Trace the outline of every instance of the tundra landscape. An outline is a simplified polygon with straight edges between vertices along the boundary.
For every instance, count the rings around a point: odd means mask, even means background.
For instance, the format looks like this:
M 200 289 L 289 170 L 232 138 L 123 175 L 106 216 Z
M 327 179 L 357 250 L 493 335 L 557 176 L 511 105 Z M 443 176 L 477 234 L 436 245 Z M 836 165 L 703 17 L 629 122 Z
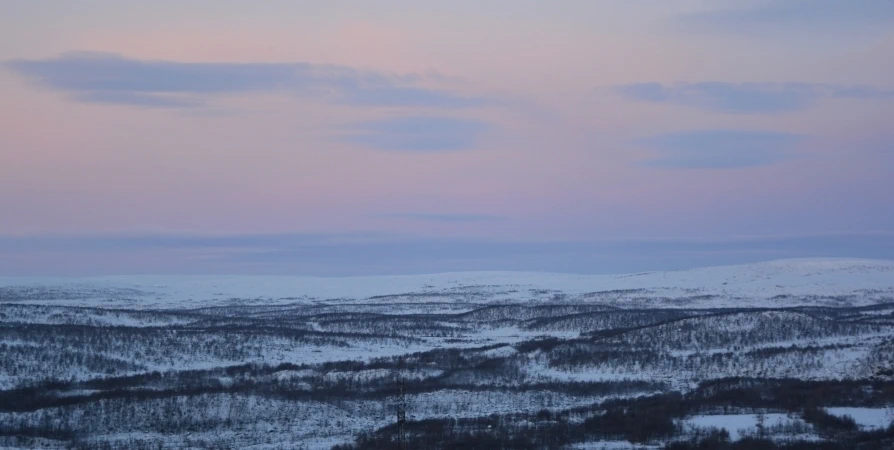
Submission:
M 541 273 L 481 272 L 382 277 L 297 277 L 153 276 L 0 280 L 0 444 L 9 448 L 146 449 L 191 448 L 228 449 L 370 449 L 398 447 L 398 409 L 407 415 L 402 425 L 406 448 L 674 448 L 891 448 L 894 430 L 894 262 L 872 260 L 814 259 L 622 275 L 588 276 Z

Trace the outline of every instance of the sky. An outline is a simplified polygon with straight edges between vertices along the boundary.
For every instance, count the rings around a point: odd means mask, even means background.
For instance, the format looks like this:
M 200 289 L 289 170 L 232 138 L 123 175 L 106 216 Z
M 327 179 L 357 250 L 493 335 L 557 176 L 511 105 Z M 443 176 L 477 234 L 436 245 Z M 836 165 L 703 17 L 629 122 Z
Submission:
M 520 270 L 583 273 L 621 273 L 802 257 L 894 258 L 894 3 L 889 0 L 616 0 L 289 1 L 193 0 L 44 2 L 4 0 L 0 12 L 0 275 L 221 274 L 371 275 L 476 270 Z

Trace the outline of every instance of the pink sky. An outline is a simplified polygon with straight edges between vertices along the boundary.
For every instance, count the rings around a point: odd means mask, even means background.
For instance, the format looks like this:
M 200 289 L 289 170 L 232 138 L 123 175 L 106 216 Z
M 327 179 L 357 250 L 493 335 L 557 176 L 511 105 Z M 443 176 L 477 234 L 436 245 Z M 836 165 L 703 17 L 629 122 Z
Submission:
M 53 272 L 104 273 L 123 266 L 107 264 L 88 247 L 73 249 L 41 239 L 167 236 L 386 236 L 400 246 L 444 240 L 461 249 L 479 242 L 526 246 L 558 242 L 593 243 L 689 239 L 734 240 L 741 236 L 826 240 L 768 256 L 892 256 L 894 139 L 889 118 L 894 116 L 894 6 L 880 0 L 852 3 L 829 1 L 587 1 L 332 2 L 86 1 L 53 6 L 14 0 L 0 6 L 0 254 L 0 274 Z M 503 249 L 485 258 L 478 253 L 432 270 L 515 267 Z M 165 270 L 164 248 L 119 249 L 109 242 L 102 248 L 127 260 L 152 251 L 153 271 Z M 255 270 L 227 260 L 201 270 L 234 272 Z M 664 257 L 672 267 L 699 264 L 708 260 L 692 256 Z M 742 261 L 741 249 L 723 248 L 713 262 Z M 575 270 L 575 254 L 562 264 L 529 267 L 540 270 Z M 829 243 L 827 236 L 846 236 L 858 244 Z M 597 270 L 598 263 L 582 261 L 577 271 Z M 315 272 L 313 261 L 301 261 L 299 270 Z M 169 270 L 183 271 L 183 259 L 175 259 Z M 639 248 L 645 262 L 652 252 Z

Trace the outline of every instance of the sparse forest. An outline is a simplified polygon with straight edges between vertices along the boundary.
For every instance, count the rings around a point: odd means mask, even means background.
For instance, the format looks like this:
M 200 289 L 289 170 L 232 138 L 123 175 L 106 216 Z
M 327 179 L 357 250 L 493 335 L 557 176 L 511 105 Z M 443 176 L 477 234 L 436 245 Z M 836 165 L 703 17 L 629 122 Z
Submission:
M 707 449 L 892 448 L 894 433 L 894 302 L 877 301 L 869 305 L 720 308 L 685 307 L 705 299 L 676 297 L 673 306 L 644 308 L 636 301 L 624 308 L 617 296 L 643 297 L 643 291 L 559 295 L 554 291 L 529 292 L 541 301 L 481 301 L 486 292 L 472 288 L 449 290 L 433 296 L 423 292 L 366 298 L 362 301 L 283 299 L 273 306 L 235 299 L 224 305 L 199 308 L 139 308 L 67 305 L 51 300 L 65 294 L 51 290 L 3 288 L 0 317 L 0 447 L 61 449 L 298 448 L 368 449 L 397 448 L 396 416 L 398 404 L 404 404 L 406 448 L 602 448 L 630 448 Z M 101 295 L 134 296 L 137 292 L 108 291 Z

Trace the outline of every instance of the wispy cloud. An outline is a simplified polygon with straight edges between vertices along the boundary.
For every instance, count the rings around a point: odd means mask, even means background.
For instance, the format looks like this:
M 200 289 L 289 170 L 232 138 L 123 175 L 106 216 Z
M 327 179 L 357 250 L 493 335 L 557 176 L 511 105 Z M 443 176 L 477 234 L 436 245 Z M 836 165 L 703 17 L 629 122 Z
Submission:
M 343 140 L 374 149 L 384 150 L 426 152 L 451 151 L 469 149 L 475 147 L 480 136 L 491 127 L 483 121 L 445 117 L 413 116 L 383 119 L 359 123 L 344 127 L 346 133 Z
M 804 136 L 779 132 L 742 130 L 700 130 L 659 135 L 637 142 L 652 149 L 655 153 L 653 158 L 640 162 L 640 165 L 649 167 L 699 169 L 725 169 L 744 168 L 771 165 L 791 158 L 795 155 L 792 146 L 802 140 Z
M 89 92 L 79 93 L 74 96 L 74 99 L 81 102 L 126 105 L 146 107 L 179 108 L 192 108 L 205 105 L 205 101 L 200 98 L 194 96 L 162 94 L 149 94 L 133 92 L 118 92 L 99 91 L 95 92 Z
M 868 0 L 852 1 L 830 0 L 786 0 L 784 1 L 769 1 L 747 2 L 744 7 L 719 9 L 680 16 L 674 19 L 674 25 L 685 30 L 732 33 L 749 33 L 757 31 L 776 31 L 805 30 L 824 33 L 840 31 L 856 31 L 863 32 L 872 27 L 882 30 L 888 26 L 894 24 L 894 3 L 889 0 Z
M 440 213 L 412 213 L 404 212 L 402 213 L 392 213 L 380 215 L 381 217 L 412 220 L 418 221 L 439 222 L 489 222 L 506 220 L 506 217 L 496 215 L 478 214 L 462 214 Z
M 782 83 L 733 83 L 709 82 L 664 84 L 658 83 L 639 83 L 615 86 L 612 90 L 628 99 L 656 103 L 664 103 L 728 113 L 757 114 L 790 112 L 808 108 L 818 100 L 824 98 L 885 99 L 894 98 L 894 91 L 879 89 L 869 86 L 848 86 L 794 82 Z
M 409 87 L 382 87 L 373 89 L 349 89 L 344 92 L 344 97 L 339 101 L 343 103 L 355 106 L 381 106 L 414 107 L 463 108 L 493 104 L 498 104 L 493 100 L 460 96 L 448 91 Z
M 463 108 L 488 104 L 490 99 L 466 96 L 447 90 L 428 87 L 438 83 L 440 78 L 415 74 L 399 75 L 340 66 L 302 63 L 200 63 L 136 60 L 113 54 L 74 52 L 55 58 L 36 60 L 14 60 L 3 63 L 6 68 L 43 86 L 70 93 L 76 101 L 151 107 L 192 107 L 202 105 L 216 95 L 256 92 L 286 92 L 323 99 L 335 103 L 359 106 L 382 106 L 448 108 Z

